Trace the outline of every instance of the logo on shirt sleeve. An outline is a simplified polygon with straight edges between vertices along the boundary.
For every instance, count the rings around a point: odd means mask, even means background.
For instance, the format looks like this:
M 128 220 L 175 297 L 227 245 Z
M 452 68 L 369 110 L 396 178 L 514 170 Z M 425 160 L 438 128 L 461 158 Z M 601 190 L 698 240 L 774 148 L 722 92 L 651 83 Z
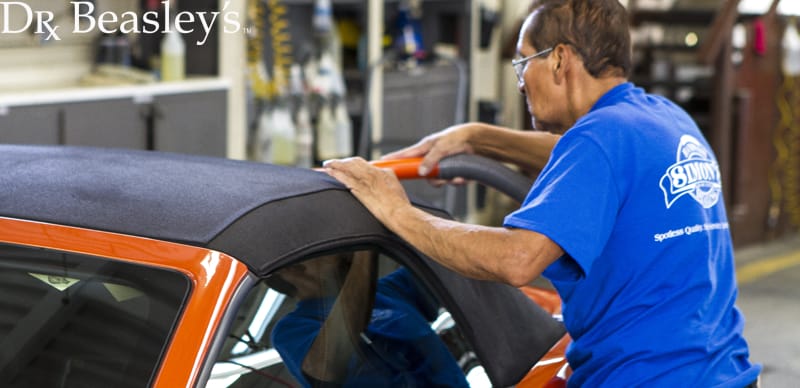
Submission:
M 720 172 L 718 164 L 709 151 L 695 138 L 688 135 L 683 135 L 680 140 L 677 152 L 676 163 L 670 166 L 660 180 L 660 187 L 664 193 L 666 207 L 670 208 L 678 199 L 686 195 L 690 196 L 705 208 L 709 208 L 717 204 L 720 198 L 721 186 Z

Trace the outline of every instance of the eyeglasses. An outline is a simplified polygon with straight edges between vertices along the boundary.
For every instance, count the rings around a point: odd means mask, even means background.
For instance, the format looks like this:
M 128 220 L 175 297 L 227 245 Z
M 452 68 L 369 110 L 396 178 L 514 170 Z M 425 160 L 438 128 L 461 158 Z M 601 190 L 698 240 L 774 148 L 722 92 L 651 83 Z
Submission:
M 525 69 L 528 61 L 537 57 L 547 54 L 554 49 L 551 47 L 526 57 L 514 60 L 513 59 L 511 64 L 520 83 L 523 82 L 523 78 Z

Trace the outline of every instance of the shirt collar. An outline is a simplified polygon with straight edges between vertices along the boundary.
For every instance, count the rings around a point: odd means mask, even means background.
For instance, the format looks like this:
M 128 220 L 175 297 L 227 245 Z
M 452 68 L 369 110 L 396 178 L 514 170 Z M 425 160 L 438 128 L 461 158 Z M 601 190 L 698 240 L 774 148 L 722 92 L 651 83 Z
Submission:
M 611 105 L 617 101 L 621 95 L 629 92 L 636 87 L 630 82 L 626 82 L 621 84 L 614 87 L 608 91 L 597 100 L 589 112 Z

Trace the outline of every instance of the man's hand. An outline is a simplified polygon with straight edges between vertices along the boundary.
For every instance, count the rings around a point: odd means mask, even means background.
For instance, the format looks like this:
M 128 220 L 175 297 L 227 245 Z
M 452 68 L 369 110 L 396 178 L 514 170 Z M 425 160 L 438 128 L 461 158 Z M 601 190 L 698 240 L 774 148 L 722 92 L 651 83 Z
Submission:
M 467 124 L 455 125 L 444 130 L 427 136 L 414 145 L 406 148 L 386 155 L 381 158 L 385 160 L 418 157 L 424 157 L 419 169 L 419 175 L 424 177 L 428 175 L 443 157 L 461 153 L 474 153 L 473 147 L 469 144 L 469 140 L 472 133 L 477 128 L 477 124 L 469 123 Z
M 343 183 L 360 202 L 382 223 L 387 224 L 392 218 L 392 214 L 398 209 L 411 206 L 404 189 L 395 175 L 391 170 L 376 168 L 360 157 L 326 161 L 323 166 L 326 173 Z

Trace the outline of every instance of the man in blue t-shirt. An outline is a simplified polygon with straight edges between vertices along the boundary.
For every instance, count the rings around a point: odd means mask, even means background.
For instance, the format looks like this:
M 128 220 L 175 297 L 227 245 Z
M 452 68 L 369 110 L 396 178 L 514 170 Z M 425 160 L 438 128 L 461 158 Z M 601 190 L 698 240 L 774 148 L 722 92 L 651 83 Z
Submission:
M 550 132 L 522 132 L 480 123 L 457 124 L 387 158 L 425 156 L 419 173 L 424 177 L 443 156 L 464 152 L 480 154 L 527 169 L 543 169 L 521 207 L 506 218 L 503 227 L 484 227 L 443 220 L 413 208 L 392 173 L 377 169 L 358 159 L 327 162 L 325 171 L 341 181 L 386 226 L 432 258 L 464 275 L 522 286 L 541 275 L 550 279 L 562 298 L 564 322 L 573 341 L 566 354 L 574 371 L 567 385 L 593 387 L 741 387 L 755 386 L 761 367 L 750 363 L 743 332 L 744 318 L 734 304 L 737 296 L 732 247 L 722 194 L 719 167 L 710 147 L 688 114 L 667 99 L 647 94 L 626 81 L 632 68 L 628 14 L 617 0 L 536 0 L 521 29 L 517 47 L 520 58 L 512 62 L 536 128 Z

